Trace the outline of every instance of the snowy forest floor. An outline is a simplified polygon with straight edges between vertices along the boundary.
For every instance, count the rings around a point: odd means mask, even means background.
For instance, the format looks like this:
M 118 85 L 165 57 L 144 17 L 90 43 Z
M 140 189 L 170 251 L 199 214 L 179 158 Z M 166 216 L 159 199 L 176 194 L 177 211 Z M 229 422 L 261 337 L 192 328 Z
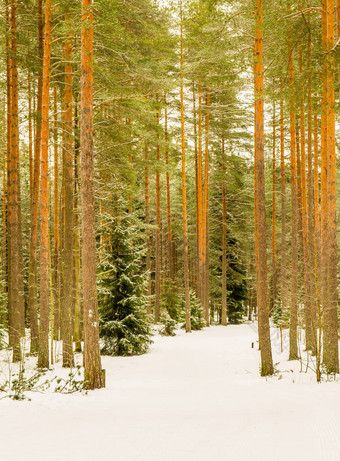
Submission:
M 306 374 L 306 358 L 301 365 L 300 361 L 288 362 L 287 331 L 284 332 L 284 352 L 280 351 L 279 330 L 272 328 L 273 355 L 279 373 L 268 379 L 259 377 L 259 353 L 257 349 L 256 323 L 237 326 L 215 326 L 190 334 L 179 332 L 176 337 L 155 337 L 149 353 L 138 357 L 119 358 L 103 357 L 103 366 L 106 370 L 106 388 L 83 395 L 79 393 L 67 395 L 52 392 L 29 394 L 32 400 L 19 402 L 8 399 L 0 400 L 0 459 L 4 461 L 186 461 L 300 460 L 340 460 L 340 381 L 317 383 L 315 373 L 309 368 Z M 54 373 L 68 373 L 56 365 Z

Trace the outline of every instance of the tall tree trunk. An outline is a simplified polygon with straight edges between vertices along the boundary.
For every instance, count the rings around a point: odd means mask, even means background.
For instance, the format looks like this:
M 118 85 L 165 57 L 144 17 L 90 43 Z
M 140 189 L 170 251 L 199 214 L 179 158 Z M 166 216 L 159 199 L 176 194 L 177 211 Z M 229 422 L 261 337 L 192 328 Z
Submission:
M 289 61 L 288 65 L 289 69 L 289 86 L 290 94 L 289 98 L 290 120 L 290 153 L 291 175 L 291 191 L 292 211 L 291 222 L 292 228 L 291 245 L 292 259 L 291 282 L 290 317 L 289 342 L 290 342 L 289 353 L 289 359 L 294 360 L 298 358 L 297 330 L 298 296 L 298 194 L 297 177 L 296 154 L 296 128 L 295 105 L 294 66 L 292 44 L 291 46 L 292 37 L 290 37 L 289 50 Z
M 10 260 L 9 269 L 9 314 L 9 328 L 10 344 L 13 348 L 13 361 L 21 360 L 20 338 L 23 334 L 24 330 L 24 305 L 23 290 L 22 265 L 22 253 L 20 250 L 20 236 L 21 228 L 20 223 L 21 219 L 20 194 L 19 133 L 18 106 L 18 82 L 17 49 L 16 15 L 17 7 L 16 0 L 11 0 L 10 18 L 11 36 L 10 82 L 11 87 L 10 92 L 10 120 L 11 124 L 10 129 L 9 189 L 9 212 L 8 217 L 9 231 L 8 235 L 9 239 L 9 256 Z
M 14 214 L 15 218 L 14 223 L 14 229 L 15 235 L 12 235 L 13 249 L 17 266 L 13 275 L 15 282 L 11 289 L 16 290 L 17 304 L 14 308 L 18 310 L 18 327 L 20 336 L 25 336 L 25 317 L 24 294 L 23 271 L 22 242 L 21 198 L 20 175 L 19 133 L 19 115 L 18 74 L 17 49 L 17 20 L 16 18 L 17 4 L 16 0 L 11 3 L 11 29 L 12 34 L 11 39 L 12 68 L 11 75 L 11 81 L 12 85 L 11 94 L 12 109 L 11 126 L 11 148 L 12 156 L 13 178 Z
M 164 130 L 165 140 L 165 158 L 167 170 L 166 171 L 166 183 L 167 205 L 167 230 L 168 248 L 169 270 L 169 275 L 171 280 L 175 279 L 174 278 L 174 271 L 173 250 L 172 237 L 171 214 L 171 203 L 170 186 L 169 163 L 169 156 L 168 133 L 168 121 L 167 106 L 166 95 L 164 96 L 165 110 L 165 126 Z
M 42 108 L 42 67 L 40 67 L 39 72 L 37 90 L 36 117 L 34 143 L 34 167 L 33 190 L 33 194 L 31 214 L 31 225 L 29 251 L 28 295 L 28 306 L 30 319 L 31 339 L 30 350 L 32 354 L 38 352 L 38 326 L 37 307 L 38 303 L 37 288 L 37 255 L 38 233 L 39 190 L 40 188 L 40 172 L 41 150 L 41 130 Z M 43 58 L 43 23 L 42 0 L 38 0 L 38 52 L 41 63 Z
M 299 52 L 299 67 L 301 84 L 300 85 L 300 122 L 301 144 L 301 175 L 300 179 L 301 183 L 302 220 L 302 236 L 303 248 L 304 270 L 304 308 L 305 318 L 306 340 L 306 349 L 311 351 L 313 342 L 312 337 L 311 310 L 311 300 L 310 277 L 310 259 L 308 235 L 308 221 L 307 198 L 306 160 L 305 123 L 305 114 L 303 74 L 302 51 Z
M 33 147 L 33 143 L 32 120 L 32 82 L 31 73 L 32 72 L 28 71 L 28 134 L 29 144 L 28 148 L 29 152 L 29 177 L 30 199 L 30 212 L 32 211 L 33 193 L 33 186 L 34 170 Z
M 269 310 L 273 311 L 275 309 L 277 296 L 277 277 L 276 244 L 276 131 L 275 108 L 275 103 L 273 109 L 273 146 L 272 169 L 272 284 L 271 309 Z
M 314 204 L 313 173 L 313 164 L 312 141 L 313 132 L 312 113 L 312 77 L 311 54 L 311 34 L 310 31 L 308 35 L 307 56 L 307 67 L 308 71 L 307 86 L 307 111 L 308 136 L 307 140 L 308 162 L 308 176 L 307 180 L 308 196 L 308 242 L 309 246 L 308 250 L 309 256 L 308 261 L 309 265 L 308 269 L 309 275 L 310 293 L 311 307 L 310 305 L 311 328 L 311 346 L 312 354 L 316 356 L 317 350 L 317 300 L 315 279 L 314 258 L 314 212 L 313 208 Z
M 202 85 L 201 78 L 199 78 L 198 105 L 198 148 L 197 171 L 197 194 L 198 194 L 196 198 L 198 210 L 197 230 L 198 244 L 198 279 L 197 286 L 198 290 L 197 294 L 202 304 L 203 298 L 203 292 L 202 288 L 203 284 L 203 178 L 202 155 Z
M 323 307 L 323 337 L 324 341 L 323 356 L 323 362 L 328 372 L 337 373 L 339 369 L 337 304 L 338 293 L 337 286 L 337 253 L 336 220 L 336 155 L 335 132 L 335 77 L 334 42 L 334 25 L 335 15 L 334 2 L 330 0 L 325 0 L 324 7 L 326 10 L 326 19 L 323 23 L 323 28 L 326 28 L 326 49 L 327 53 L 324 57 L 325 61 L 326 83 L 323 94 L 325 101 L 327 132 L 326 144 L 327 184 L 327 228 L 326 261 L 328 269 L 327 274 L 327 298 L 326 303 Z
M 80 243 L 80 232 L 79 199 L 80 186 L 79 177 L 79 171 L 80 137 L 79 127 L 78 104 L 78 96 L 76 93 L 75 101 L 74 130 L 74 262 L 75 284 L 75 301 L 74 324 L 73 338 L 75 343 L 75 352 L 82 352 L 81 345 L 81 272 Z
M 150 231 L 149 227 L 150 223 L 150 219 L 149 202 L 150 202 L 149 195 L 149 183 L 148 148 L 145 143 L 145 212 L 146 234 L 146 268 L 148 276 L 147 295 L 148 297 L 147 312 L 150 316 L 152 314 L 151 293 L 152 295 L 151 286 L 151 252 Z
M 10 8 L 8 0 L 6 0 L 6 22 L 7 26 L 6 47 L 6 112 L 7 118 L 6 122 L 7 128 L 6 144 L 7 170 L 7 203 L 6 216 L 7 220 L 6 247 L 7 265 L 6 263 L 7 277 L 8 307 L 8 319 L 7 319 L 10 334 L 10 327 L 12 321 L 11 316 L 11 308 L 12 304 L 11 295 L 12 291 L 10 286 L 11 282 L 11 269 L 10 265 L 11 261 L 11 235 L 10 231 L 11 227 L 12 201 L 12 187 L 11 180 L 12 182 L 11 161 L 11 135 L 12 115 L 11 111 L 12 107 L 11 100 L 11 94 L 12 84 L 11 71 L 12 67 L 11 62 L 10 35 Z M 9 346 L 13 346 L 13 335 L 9 334 Z
M 210 104 L 210 92 L 207 87 L 206 94 L 206 103 L 205 126 L 205 152 L 204 175 L 203 200 L 202 234 L 202 249 L 203 257 L 202 268 L 203 284 L 202 282 L 203 292 L 202 297 L 205 320 L 207 327 L 210 323 L 209 304 L 209 244 L 208 246 L 209 238 L 209 146 Z
M 41 233 L 40 252 L 40 313 L 39 336 L 38 368 L 49 368 L 49 268 L 49 220 L 48 205 L 49 201 L 48 197 L 49 193 L 48 182 L 48 152 L 49 130 L 49 100 L 50 78 L 51 40 L 51 0 L 46 0 L 45 7 L 44 55 L 43 62 L 43 80 L 42 103 L 42 120 L 41 143 L 41 184 L 40 207 L 40 229 Z
M 59 296 L 60 292 L 60 250 L 59 227 L 59 163 L 58 140 L 58 116 L 57 93 L 57 87 L 55 84 L 54 89 L 54 238 L 53 261 L 53 273 L 54 295 L 54 304 L 53 335 L 56 340 L 59 340 L 60 322 L 60 300 Z
M 93 117 L 93 7 L 92 0 L 82 0 L 82 23 L 81 46 L 81 136 L 81 184 L 82 206 L 82 235 L 83 239 L 82 252 L 83 294 L 84 322 L 84 362 L 86 387 L 90 389 L 100 388 L 104 386 L 99 346 L 99 332 L 96 282 L 96 249 L 95 226 L 94 189 Z
M 73 119 L 72 86 L 73 79 L 72 70 L 72 37 L 69 32 L 65 42 L 64 54 L 65 58 L 65 85 L 64 102 L 65 106 L 64 119 L 64 137 L 65 183 L 65 231 L 63 261 L 63 282 L 64 290 L 63 294 L 64 298 L 63 321 L 63 367 L 70 367 L 74 366 L 73 350 L 73 327 L 74 305 L 73 280 L 74 278 L 74 257 L 73 253 L 74 247 L 74 229 L 73 208 L 74 202 L 73 189 L 74 185 L 73 170 Z M 67 11 L 65 18 L 65 25 L 70 25 L 70 15 Z
M 317 105 L 316 100 L 314 104 L 313 131 L 314 167 L 314 177 L 313 175 L 314 183 L 314 228 L 315 232 L 317 268 L 321 268 L 321 239 L 320 216 L 320 202 L 319 179 L 319 164 L 318 131 L 318 124 Z
M 286 311 L 287 305 L 287 281 L 286 279 L 287 275 L 286 266 L 287 262 L 287 258 L 286 251 L 287 253 L 286 236 L 286 196 L 285 159 L 284 136 L 284 116 L 283 99 L 281 99 L 280 104 L 280 155 L 281 163 L 280 161 L 281 169 L 281 279 L 280 283 L 281 287 L 281 302 L 282 314 L 284 315 Z
M 221 319 L 221 325 L 227 325 L 227 224 L 226 201 L 226 188 L 224 174 L 225 176 L 225 141 L 223 136 L 222 139 L 222 169 L 223 173 L 222 188 L 222 296 Z
M 198 188 L 198 150 L 197 127 L 197 121 L 196 98 L 195 83 L 193 80 L 192 85 L 193 112 L 194 141 L 195 163 L 195 194 L 196 216 L 196 251 L 197 253 L 196 264 L 194 268 L 195 276 L 195 288 L 196 294 L 198 297 L 199 288 L 198 283 L 199 261 L 199 250 L 200 252 L 199 245 L 200 234 L 199 223 L 199 204 L 198 199 L 199 195 Z
M 185 302 L 186 323 L 186 332 L 191 332 L 191 318 L 190 297 L 189 274 L 189 257 L 188 242 L 187 219 L 187 208 L 186 185 L 186 156 L 185 133 L 184 103 L 184 71 L 183 67 L 184 63 L 183 42 L 183 20 L 182 1 L 180 7 L 181 20 L 180 33 L 180 87 L 181 109 L 181 139 L 182 161 L 182 188 L 183 232 L 183 247 L 184 251 L 183 255 L 184 267 Z
M 3 197 L 2 195 L 3 213 L 3 237 L 2 260 L 2 279 L 4 294 L 8 293 L 7 292 L 8 280 L 7 281 L 8 275 L 7 266 L 8 262 L 7 253 L 7 183 L 6 179 L 7 171 L 7 133 L 6 131 L 7 119 L 5 116 L 3 119 L 3 168 L 2 189 Z M 7 108 L 4 108 L 4 111 L 7 112 Z M 2 318 L 4 324 L 6 320 Z
M 161 216 L 160 193 L 160 174 L 159 170 L 160 158 L 160 152 L 159 139 L 157 139 L 156 152 L 156 226 L 155 249 L 155 323 L 158 323 L 160 314 L 160 301 L 161 279 Z M 157 127 L 159 124 L 159 115 L 158 111 L 156 116 L 157 122 Z
M 257 292 L 259 341 L 261 353 L 261 375 L 264 376 L 273 374 L 273 367 L 270 336 L 269 315 L 267 289 L 267 255 L 266 232 L 265 192 L 264 157 L 264 130 L 263 85 L 264 81 L 263 72 L 263 7 L 262 0 L 256 0 L 255 21 L 255 63 L 254 67 L 255 79 L 255 165 L 256 187 L 257 230 L 258 253 L 257 262 Z

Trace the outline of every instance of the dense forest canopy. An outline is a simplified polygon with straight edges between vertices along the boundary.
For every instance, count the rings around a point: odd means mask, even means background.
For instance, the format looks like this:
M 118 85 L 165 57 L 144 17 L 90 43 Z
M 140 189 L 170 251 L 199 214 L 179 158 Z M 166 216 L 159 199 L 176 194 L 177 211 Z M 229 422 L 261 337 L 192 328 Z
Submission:
M 321 2 L 193 0 L 164 1 L 142 0 L 82 0 L 81 5 L 74 0 L 6 0 L 1 3 L 2 84 L 0 88 L 1 196 L 1 327 L 4 347 L 13 348 L 13 362 L 22 360 L 24 336 L 30 338 L 30 354 L 38 354 L 38 368 L 48 368 L 55 360 L 55 343 L 62 341 L 63 367 L 73 367 L 74 353 L 84 351 L 85 380 L 89 389 L 104 386 L 99 354 L 128 355 L 146 353 L 151 341 L 153 323 L 165 334 L 172 334 L 177 323 L 188 331 L 213 324 L 229 325 L 257 318 L 261 353 L 261 375 L 274 373 L 269 332 L 270 321 L 289 330 L 291 360 L 299 358 L 298 331 L 305 330 L 306 349 L 316 357 L 319 380 L 322 366 L 329 372 L 338 373 L 338 284 L 336 158 L 338 126 L 340 9 L 330 0 Z

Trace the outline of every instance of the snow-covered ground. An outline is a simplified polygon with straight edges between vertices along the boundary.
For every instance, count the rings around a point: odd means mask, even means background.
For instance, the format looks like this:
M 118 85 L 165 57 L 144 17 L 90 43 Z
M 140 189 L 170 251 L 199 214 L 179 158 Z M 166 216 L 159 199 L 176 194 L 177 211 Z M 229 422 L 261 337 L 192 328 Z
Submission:
M 107 388 L 84 394 L 61 395 L 49 391 L 44 394 L 31 394 L 32 401 L 17 402 L 7 399 L 0 400 L 0 460 L 7 461 L 187 461 L 300 460 L 340 460 L 340 382 L 325 382 L 318 386 L 313 370 L 305 373 L 305 360 L 300 374 L 301 362 L 288 362 L 287 342 L 281 354 L 278 330 L 272 329 L 273 354 L 279 373 L 270 379 L 260 378 L 259 373 L 259 353 L 256 346 L 256 324 L 245 324 L 240 326 L 214 327 L 190 334 L 179 332 L 176 337 L 156 337 L 149 353 L 143 356 L 127 358 L 103 358 L 103 366 L 106 370 Z

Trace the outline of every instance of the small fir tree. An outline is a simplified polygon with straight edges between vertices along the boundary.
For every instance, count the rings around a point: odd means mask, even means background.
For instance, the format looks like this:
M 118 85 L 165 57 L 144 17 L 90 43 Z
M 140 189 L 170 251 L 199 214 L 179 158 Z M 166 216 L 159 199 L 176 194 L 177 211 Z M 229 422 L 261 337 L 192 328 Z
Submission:
M 113 218 L 108 227 L 106 239 L 106 257 L 102 263 L 99 285 L 100 335 L 102 342 L 102 350 L 103 355 L 120 356 L 138 355 L 146 352 L 152 342 L 151 337 L 151 327 L 146 312 L 146 273 L 142 262 L 144 254 L 140 229 L 133 215 L 131 217 Z

